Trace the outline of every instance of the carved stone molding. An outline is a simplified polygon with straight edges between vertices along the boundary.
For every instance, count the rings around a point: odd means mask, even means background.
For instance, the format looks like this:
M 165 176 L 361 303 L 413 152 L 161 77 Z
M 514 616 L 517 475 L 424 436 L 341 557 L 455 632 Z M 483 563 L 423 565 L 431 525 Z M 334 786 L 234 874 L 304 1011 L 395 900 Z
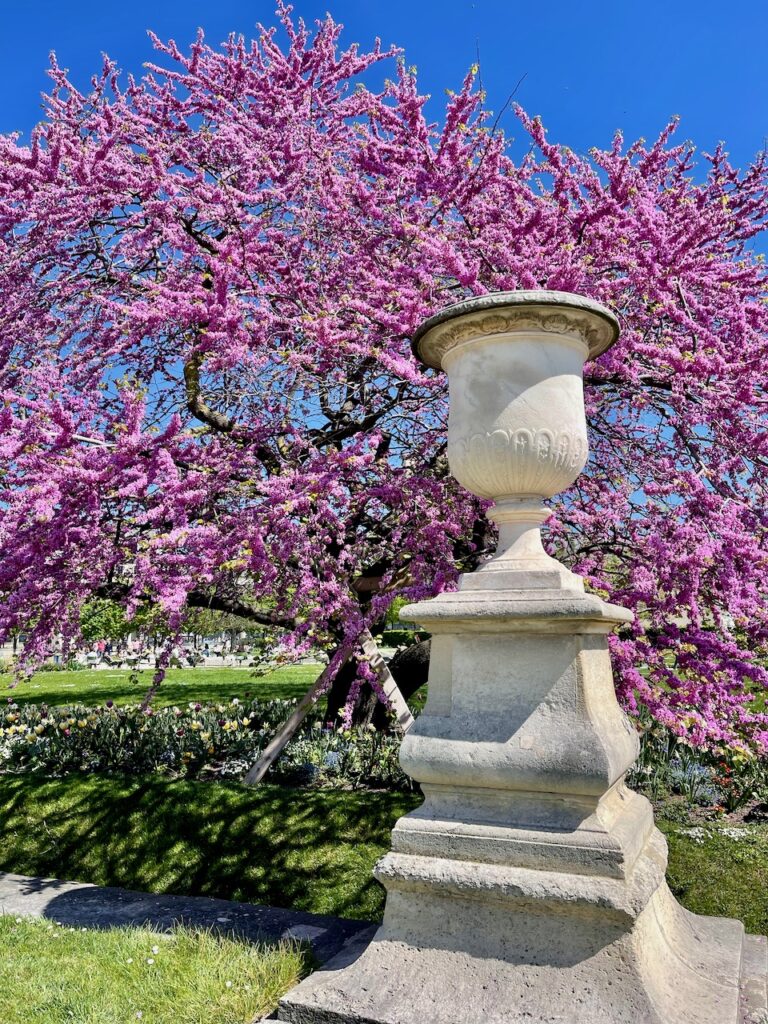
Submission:
M 520 291 L 483 296 L 447 307 L 424 324 L 414 336 L 414 350 L 419 358 L 432 367 L 441 368 L 444 355 L 465 341 L 494 335 L 527 332 L 568 335 L 586 345 L 589 358 L 594 358 L 605 350 L 615 341 L 618 334 L 618 323 L 610 311 L 590 300 L 567 293 L 540 291 Z
M 548 334 L 570 335 L 582 342 L 590 350 L 598 346 L 600 339 L 600 329 L 594 325 L 594 318 L 585 316 L 570 316 L 556 313 L 544 314 L 534 308 L 502 314 L 498 313 L 465 317 L 459 322 L 448 322 L 434 328 L 421 342 L 419 351 L 422 358 L 434 367 L 441 367 L 446 354 L 464 342 L 489 336 L 522 332 L 544 332 Z
M 520 427 L 512 430 L 500 428 L 490 431 L 481 431 L 449 441 L 448 456 L 452 472 L 473 492 L 488 497 L 495 497 L 502 493 L 548 494 L 561 483 L 562 471 L 566 470 L 566 478 L 576 476 L 585 466 L 588 456 L 588 443 L 585 435 L 577 432 L 536 428 Z M 498 453 L 503 453 L 504 458 L 499 460 Z

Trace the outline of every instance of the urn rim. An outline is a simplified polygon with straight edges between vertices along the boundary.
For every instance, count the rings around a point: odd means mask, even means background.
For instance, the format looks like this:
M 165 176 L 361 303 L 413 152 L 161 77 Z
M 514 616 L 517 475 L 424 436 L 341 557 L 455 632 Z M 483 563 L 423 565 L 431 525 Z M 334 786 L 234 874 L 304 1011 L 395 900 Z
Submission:
M 550 307 L 564 310 L 573 310 L 598 317 L 597 330 L 590 331 L 588 359 L 594 359 L 614 344 L 619 337 L 620 329 L 619 321 L 613 312 L 598 302 L 580 294 L 550 290 L 516 290 L 490 293 L 473 297 L 448 305 L 421 323 L 412 336 L 412 350 L 418 360 L 434 368 L 440 369 L 442 352 L 430 352 L 424 343 L 428 334 L 436 328 L 450 321 L 466 315 L 513 306 L 519 309 L 526 307 Z

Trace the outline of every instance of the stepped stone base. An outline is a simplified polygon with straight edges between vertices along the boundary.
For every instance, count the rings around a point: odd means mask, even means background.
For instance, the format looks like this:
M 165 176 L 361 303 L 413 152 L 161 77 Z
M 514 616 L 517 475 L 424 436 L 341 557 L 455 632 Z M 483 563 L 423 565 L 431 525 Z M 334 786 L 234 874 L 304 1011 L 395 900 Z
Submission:
M 289 993 L 280 1004 L 278 1019 L 296 1024 L 457 1024 L 458 1020 L 478 1024 L 753 1024 L 768 1007 L 768 948 L 763 937 L 746 936 L 741 922 L 693 915 L 677 905 L 663 878 L 667 850 L 662 836 L 654 829 L 628 880 L 390 853 L 376 870 L 388 890 L 385 922 L 366 949 L 349 949 Z

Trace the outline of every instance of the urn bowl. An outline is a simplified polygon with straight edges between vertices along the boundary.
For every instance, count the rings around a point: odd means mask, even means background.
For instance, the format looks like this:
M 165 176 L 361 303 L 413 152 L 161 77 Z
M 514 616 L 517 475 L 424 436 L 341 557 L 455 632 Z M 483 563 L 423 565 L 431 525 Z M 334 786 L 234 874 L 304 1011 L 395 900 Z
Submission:
M 414 336 L 414 351 L 425 364 L 446 370 L 449 379 L 450 407 L 448 430 L 448 459 L 452 475 L 466 488 L 481 498 L 548 498 L 570 486 L 587 463 L 588 447 L 583 397 L 583 368 L 585 361 L 602 353 L 616 340 L 620 328 L 614 315 L 598 303 L 576 294 L 549 291 L 520 291 L 489 294 L 449 306 L 425 322 Z

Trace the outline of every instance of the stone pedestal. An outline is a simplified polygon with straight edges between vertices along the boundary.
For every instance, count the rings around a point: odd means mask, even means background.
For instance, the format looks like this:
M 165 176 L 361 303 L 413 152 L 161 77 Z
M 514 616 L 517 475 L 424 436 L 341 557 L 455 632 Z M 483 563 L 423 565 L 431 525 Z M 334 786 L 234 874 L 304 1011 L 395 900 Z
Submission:
M 541 502 L 572 483 L 588 455 L 582 396 L 582 364 L 616 340 L 618 326 L 609 311 L 581 297 L 548 292 L 489 295 L 451 308 L 428 321 L 415 341 L 422 360 L 448 370 L 450 384 L 449 458 L 452 474 L 476 494 L 496 500 L 491 513 L 500 526 L 499 553 L 476 572 L 462 578 L 458 592 L 403 609 L 403 618 L 420 623 L 433 634 L 428 702 L 401 746 L 402 767 L 423 786 L 424 804 L 395 825 L 391 849 L 374 871 L 388 891 L 383 925 L 365 950 L 351 950 L 297 987 L 280 1004 L 279 1019 L 297 1024 L 344 1022 L 401 1024 L 741 1024 L 766 1010 L 766 939 L 748 936 L 737 921 L 697 917 L 679 907 L 665 884 L 666 847 L 646 799 L 626 789 L 623 777 L 637 755 L 637 734 L 616 703 L 606 636 L 632 614 L 584 592 L 582 581 L 544 552 L 538 529 L 546 514 Z

